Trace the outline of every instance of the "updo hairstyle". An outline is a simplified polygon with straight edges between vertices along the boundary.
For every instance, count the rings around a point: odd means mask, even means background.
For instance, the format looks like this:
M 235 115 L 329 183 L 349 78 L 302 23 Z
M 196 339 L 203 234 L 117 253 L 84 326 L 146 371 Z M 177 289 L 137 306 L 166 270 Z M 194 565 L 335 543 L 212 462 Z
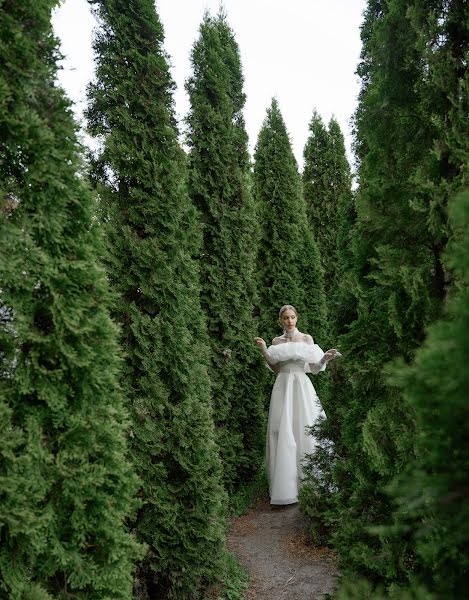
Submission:
M 278 315 L 279 321 L 286 310 L 292 310 L 295 314 L 298 319 L 298 315 L 299 317 L 297 310 L 291 305 L 287 305 L 289 304 L 282 306 L 280 310 L 279 311 L 279 317 Z

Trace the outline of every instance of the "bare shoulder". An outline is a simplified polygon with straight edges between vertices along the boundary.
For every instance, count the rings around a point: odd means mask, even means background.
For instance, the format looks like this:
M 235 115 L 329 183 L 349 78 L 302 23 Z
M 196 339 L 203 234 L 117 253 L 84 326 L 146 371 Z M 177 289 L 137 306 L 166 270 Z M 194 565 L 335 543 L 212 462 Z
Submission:
M 313 337 L 311 335 L 307 334 L 303 334 L 303 341 L 306 343 L 310 345 L 313 345 L 314 343 Z
M 272 345 L 277 345 L 283 343 L 283 341 L 281 337 L 275 337 L 272 341 Z

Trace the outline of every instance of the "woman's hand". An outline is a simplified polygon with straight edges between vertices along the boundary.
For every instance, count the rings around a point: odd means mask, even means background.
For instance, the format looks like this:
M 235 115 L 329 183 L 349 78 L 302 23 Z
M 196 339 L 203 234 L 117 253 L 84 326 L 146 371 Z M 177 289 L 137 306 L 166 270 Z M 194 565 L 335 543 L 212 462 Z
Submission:
M 257 337 L 255 338 L 255 342 L 258 348 L 262 351 L 266 351 L 267 347 L 267 345 L 263 338 Z
M 327 363 L 334 358 L 342 356 L 340 352 L 336 349 L 331 349 L 325 352 L 323 357 L 321 360 L 322 364 Z

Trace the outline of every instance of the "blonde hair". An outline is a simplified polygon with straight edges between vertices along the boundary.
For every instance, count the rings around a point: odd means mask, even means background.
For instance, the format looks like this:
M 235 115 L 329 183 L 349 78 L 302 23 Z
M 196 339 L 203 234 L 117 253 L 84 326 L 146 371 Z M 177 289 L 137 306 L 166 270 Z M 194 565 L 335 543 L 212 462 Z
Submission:
M 299 316 L 297 310 L 291 305 L 287 305 L 289 304 L 282 306 L 280 310 L 279 311 L 279 321 L 286 310 L 292 310 L 295 314 L 297 318 Z

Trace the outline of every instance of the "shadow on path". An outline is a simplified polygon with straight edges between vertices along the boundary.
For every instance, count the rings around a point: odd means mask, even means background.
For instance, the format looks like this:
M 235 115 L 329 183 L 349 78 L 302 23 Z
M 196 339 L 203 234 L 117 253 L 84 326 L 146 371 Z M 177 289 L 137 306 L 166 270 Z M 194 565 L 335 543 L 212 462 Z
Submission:
M 337 577 L 337 570 L 333 555 L 326 550 L 309 546 L 305 532 L 306 524 L 304 517 L 300 513 L 297 505 L 279 509 L 272 509 L 268 501 L 264 501 L 244 515 L 232 520 L 228 540 L 229 547 L 250 574 L 250 588 L 246 596 L 246 600 L 320 600 L 333 591 Z

